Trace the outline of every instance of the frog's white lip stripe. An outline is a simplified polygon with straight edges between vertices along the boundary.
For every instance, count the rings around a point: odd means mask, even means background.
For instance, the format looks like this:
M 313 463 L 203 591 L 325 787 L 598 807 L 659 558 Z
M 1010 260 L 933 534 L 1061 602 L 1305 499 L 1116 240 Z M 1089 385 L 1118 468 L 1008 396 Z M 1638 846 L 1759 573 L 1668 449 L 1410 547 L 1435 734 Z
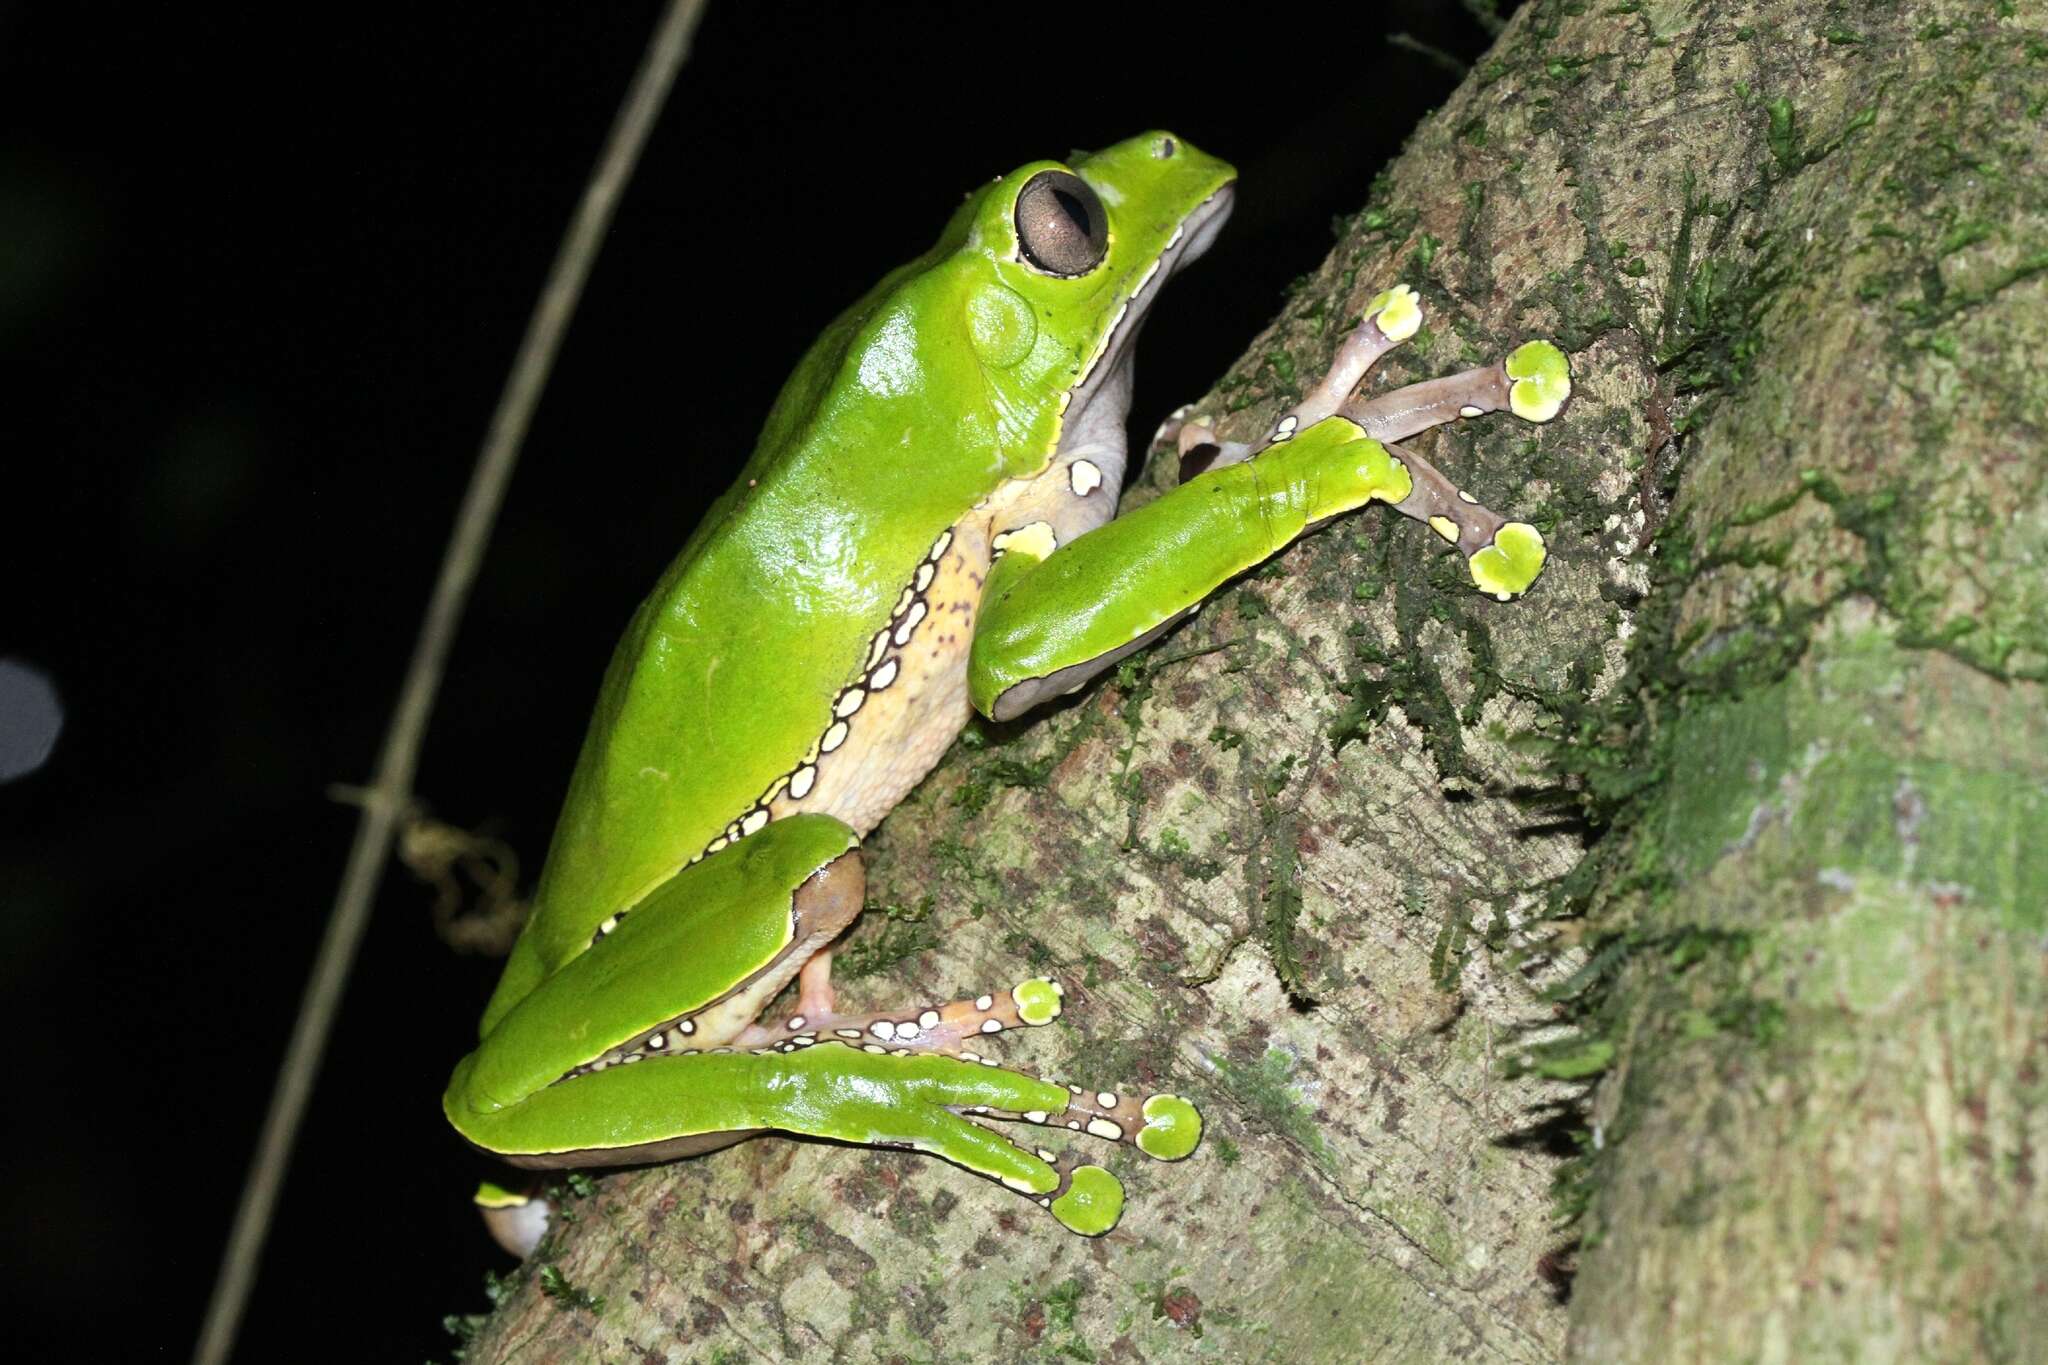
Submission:
M 1084 369 L 1068 406 L 1070 416 L 1075 408 L 1085 408 L 1101 375 L 1109 372 L 1127 352 L 1128 345 L 1166 280 L 1209 248 L 1228 219 L 1234 203 L 1234 181 L 1224 185 L 1189 212 L 1112 323 L 1100 348 Z

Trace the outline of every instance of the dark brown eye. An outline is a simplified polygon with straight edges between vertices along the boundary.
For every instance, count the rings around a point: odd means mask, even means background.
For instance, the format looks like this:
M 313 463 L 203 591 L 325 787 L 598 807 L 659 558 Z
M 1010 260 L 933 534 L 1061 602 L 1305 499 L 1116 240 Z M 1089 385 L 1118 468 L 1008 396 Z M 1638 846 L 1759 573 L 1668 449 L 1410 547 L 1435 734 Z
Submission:
M 1030 265 L 1048 275 L 1071 277 L 1087 274 L 1103 261 L 1107 246 L 1107 218 L 1099 197 L 1085 182 L 1068 171 L 1048 170 L 1033 177 L 1021 190 L 1016 201 L 1015 223 L 1023 256 Z

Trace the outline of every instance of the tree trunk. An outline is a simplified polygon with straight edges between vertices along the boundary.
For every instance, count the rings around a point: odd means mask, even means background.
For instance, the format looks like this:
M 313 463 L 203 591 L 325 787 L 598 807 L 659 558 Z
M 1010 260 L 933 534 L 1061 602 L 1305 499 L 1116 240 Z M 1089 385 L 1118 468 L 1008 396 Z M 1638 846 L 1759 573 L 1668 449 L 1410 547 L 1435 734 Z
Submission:
M 1416 443 L 1489 505 L 1536 519 L 1552 541 L 1551 567 L 1522 602 L 1482 600 L 1436 537 L 1381 513 L 1341 520 L 1217 597 L 1186 627 L 1074 701 L 1012 726 L 976 728 L 871 841 L 871 906 L 838 972 L 846 1000 L 881 1005 L 975 993 L 1045 969 L 1067 983 L 1067 1014 L 1005 1051 L 1058 1077 L 1186 1092 L 1209 1121 L 1203 1148 L 1179 1166 L 1111 1157 L 1130 1194 L 1123 1225 L 1098 1242 L 1065 1235 L 1021 1200 L 937 1160 L 779 1139 L 595 1182 L 474 1343 L 470 1358 L 1217 1359 L 1588 1360 L 2042 1356 L 2043 1209 L 2030 1164 L 2042 1134 L 2043 947 L 2048 750 L 2043 430 L 2048 348 L 2048 38 L 2039 4 L 1731 2 L 1529 6 L 1343 230 L 1336 248 L 1208 401 L 1226 436 L 1250 438 L 1318 371 L 1367 298 L 1399 279 L 1423 292 L 1427 329 L 1383 363 L 1378 385 L 1446 374 L 1544 334 L 1572 351 L 1578 395 L 1549 428 L 1492 417 Z

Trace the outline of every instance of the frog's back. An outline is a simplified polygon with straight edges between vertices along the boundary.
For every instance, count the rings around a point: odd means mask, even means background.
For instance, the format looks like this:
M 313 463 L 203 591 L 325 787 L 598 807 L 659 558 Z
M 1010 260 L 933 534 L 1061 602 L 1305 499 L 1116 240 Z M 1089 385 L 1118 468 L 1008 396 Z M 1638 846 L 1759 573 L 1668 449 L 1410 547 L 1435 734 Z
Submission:
M 968 373 L 943 373 L 977 364 L 966 336 L 949 337 L 951 276 L 927 257 L 892 275 L 825 332 L 783 389 L 747 469 L 716 504 L 634 617 L 609 666 L 537 894 L 541 955 L 555 962 L 580 949 L 606 913 L 629 906 L 688 862 L 766 823 L 769 804 L 812 782 L 849 688 L 879 665 L 875 644 L 946 529 L 1002 479 L 994 413 L 976 413 L 938 396 L 976 391 Z

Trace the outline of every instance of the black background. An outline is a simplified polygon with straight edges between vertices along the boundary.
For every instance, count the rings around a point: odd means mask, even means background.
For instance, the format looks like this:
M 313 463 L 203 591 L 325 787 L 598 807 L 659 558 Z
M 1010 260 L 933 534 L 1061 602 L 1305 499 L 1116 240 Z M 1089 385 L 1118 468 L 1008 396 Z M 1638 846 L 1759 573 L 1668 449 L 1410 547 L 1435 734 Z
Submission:
M 0 8 L 0 534 L 5 540 L 0 652 L 47 670 L 64 696 L 68 723 L 46 768 L 0 788 L 0 974 L 9 1040 L 7 1238 L 12 1344 L 73 1358 L 187 1354 L 355 819 L 324 787 L 367 778 L 472 459 L 538 287 L 657 14 L 653 3 L 176 10 L 166 6 Z M 706 503 L 738 466 L 775 391 L 810 337 L 887 268 L 924 248 L 966 188 L 1017 163 L 1165 126 L 1240 166 L 1239 208 L 1218 249 L 1166 294 L 1142 343 L 1135 429 L 1205 389 L 1328 249 L 1331 216 L 1359 208 L 1372 175 L 1457 76 L 1388 36 L 1400 32 L 1470 61 L 1487 36 L 1461 3 L 1250 8 L 1211 31 L 1182 7 L 713 4 L 604 250 L 532 434 L 463 628 L 424 752 L 419 790 L 448 820 L 501 832 L 536 869 L 611 640 Z M 482 1308 L 481 1270 L 505 1266 L 465 1204 L 486 1165 L 443 1127 L 437 1097 L 495 976 L 495 963 L 453 956 L 430 931 L 427 892 L 395 867 L 386 882 L 298 1148 L 238 1358 L 446 1359 L 442 1314 Z

